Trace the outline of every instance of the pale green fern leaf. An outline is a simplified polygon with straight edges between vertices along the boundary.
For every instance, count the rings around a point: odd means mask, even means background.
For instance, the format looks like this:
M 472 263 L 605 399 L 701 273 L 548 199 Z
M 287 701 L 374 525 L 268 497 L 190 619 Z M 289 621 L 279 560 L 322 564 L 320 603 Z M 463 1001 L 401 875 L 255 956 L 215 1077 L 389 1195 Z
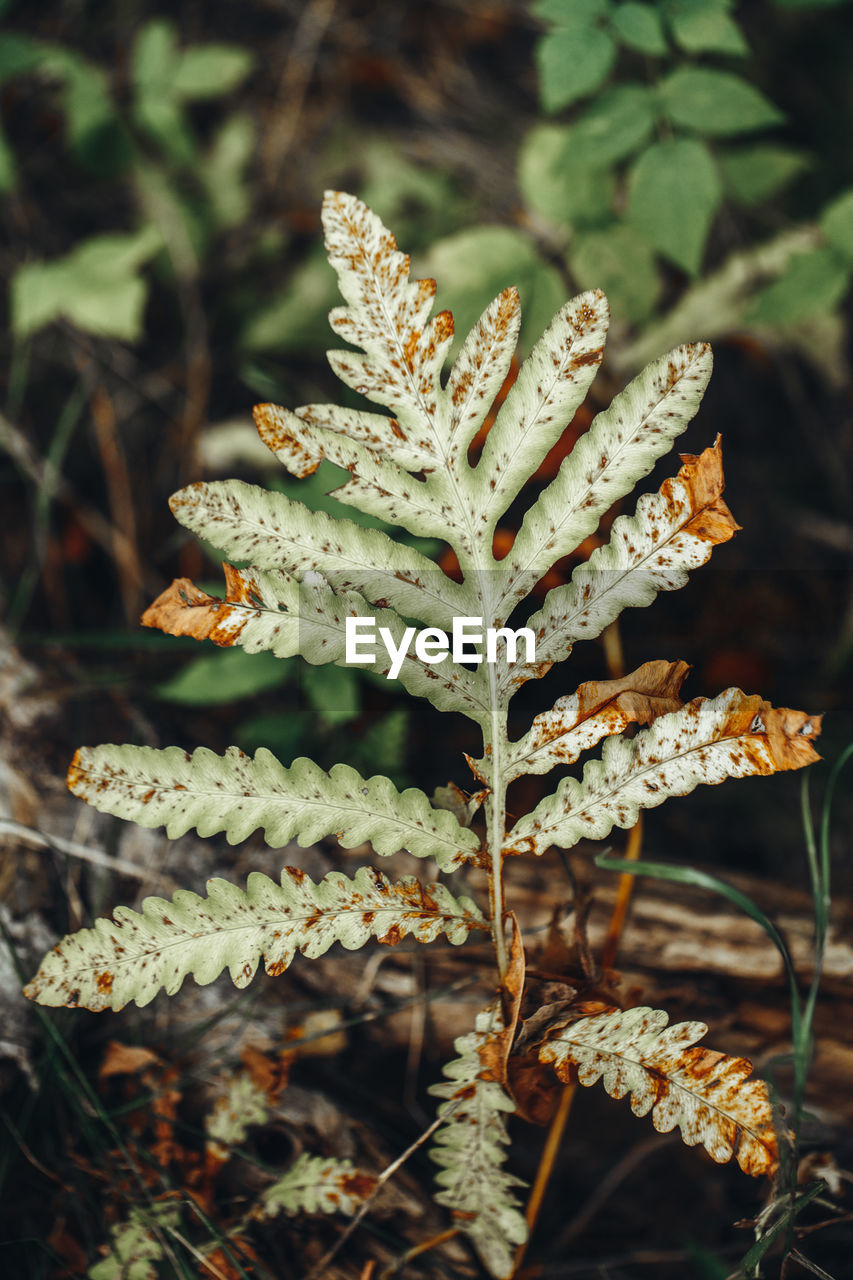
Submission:
M 141 914 L 118 906 L 112 920 L 100 918 L 93 927 L 67 936 L 47 955 L 25 993 L 40 1003 L 55 1006 L 81 1006 L 94 1011 L 122 1009 L 132 999 L 139 1007 L 149 1003 L 161 989 L 173 995 L 190 973 L 201 986 L 213 982 L 226 967 L 234 984 L 242 989 L 252 980 L 263 955 L 266 972 L 275 977 L 286 969 L 297 951 L 310 958 L 322 955 L 336 942 L 353 951 L 372 939 L 394 945 L 407 935 L 426 943 L 443 934 L 455 945 L 464 941 L 472 929 L 484 928 L 481 913 L 468 898 L 455 899 L 443 885 L 423 886 L 412 876 L 393 883 L 372 868 L 362 867 L 352 880 L 340 872 L 330 872 L 316 884 L 299 869 L 284 868 L 279 885 L 259 872 L 250 873 L 245 891 L 217 877 L 208 882 L 208 898 L 179 889 L 171 901 L 151 896 L 143 902 Z
M 376 1189 L 378 1179 L 355 1168 L 349 1159 L 342 1160 L 303 1153 L 285 1174 L 265 1190 L 255 1216 L 262 1218 L 271 1218 L 282 1212 L 290 1216 L 301 1214 L 340 1213 L 350 1216 L 354 1214 Z
M 540 1061 L 553 1064 L 561 1079 L 568 1081 L 574 1066 L 580 1083 L 589 1087 L 601 1079 L 608 1094 L 616 1099 L 629 1095 L 633 1112 L 640 1117 L 651 1112 L 655 1129 L 664 1133 L 678 1127 L 686 1145 L 702 1144 L 716 1162 L 725 1162 L 736 1156 L 741 1169 L 754 1175 L 772 1173 L 777 1163 L 777 1147 L 767 1086 L 762 1080 L 751 1078 L 752 1064 L 745 1058 L 733 1058 L 695 1045 L 708 1031 L 701 1021 L 668 1025 L 669 1017 L 664 1011 L 640 1007 L 624 1011 L 614 1010 L 578 1020 L 547 1038 L 539 1053 Z
M 527 1227 L 514 1188 L 525 1184 L 502 1168 L 508 1137 L 506 1117 L 515 1111 L 515 1104 L 495 1077 L 484 1055 L 504 1027 L 499 999 L 476 1017 L 474 1031 L 455 1040 L 456 1057 L 442 1069 L 447 1080 L 430 1087 L 429 1093 L 445 1099 L 437 1113 L 446 1120 L 433 1139 L 430 1156 L 441 1168 L 435 1179 L 441 1189 L 434 1198 L 454 1212 L 456 1225 L 470 1237 L 485 1266 L 494 1277 L 508 1277 L 513 1269 L 515 1248 L 527 1239 Z
M 450 631 L 453 617 L 466 611 L 468 596 L 421 553 L 393 541 L 387 534 L 307 509 L 303 504 L 238 480 L 194 484 L 174 494 L 169 503 L 175 516 L 182 524 L 233 558 L 244 560 L 263 570 L 283 570 L 301 577 L 308 572 L 319 572 L 336 591 L 356 590 L 372 603 L 382 602 L 407 615 Z
M 146 827 L 165 826 L 171 839 L 195 828 L 202 837 L 223 832 L 230 843 L 237 843 L 261 827 L 269 847 L 279 848 L 294 839 L 304 848 L 332 834 L 348 849 L 370 840 L 377 854 L 388 855 L 404 847 L 417 857 L 433 857 L 442 869 L 451 869 L 473 856 L 479 839 L 446 810 L 433 809 L 426 794 L 413 787 L 400 792 L 381 774 L 366 780 L 352 767 L 337 763 L 328 774 L 307 758 L 299 758 L 287 769 L 264 747 L 253 758 L 231 746 L 222 757 L 204 747 L 190 754 L 176 747 L 161 749 L 130 745 L 105 745 L 78 750 L 69 769 L 68 788 L 96 808 Z
M 601 758 L 587 763 L 581 780 L 564 778 L 554 794 L 543 799 L 532 812 L 520 818 L 508 835 L 505 853 L 542 853 L 552 845 L 568 849 L 582 839 L 602 840 L 614 826 L 627 829 L 635 825 L 641 809 L 656 807 L 672 796 L 690 794 L 700 783 L 716 784 L 730 777 L 762 775 L 799 767 L 817 758 L 810 742 L 820 731 L 819 718 L 810 719 L 803 713 L 773 708 L 760 698 L 731 688 L 713 699 L 696 698 L 677 711 L 662 716 L 632 739 L 620 736 L 607 738 Z
M 594 551 L 587 562 L 577 567 L 569 583 L 550 590 L 541 609 L 532 615 L 526 624 L 535 632 L 537 665 L 504 666 L 498 677 L 502 697 L 508 700 L 522 683 L 547 671 L 553 663 L 567 658 L 577 638 L 594 638 L 627 607 L 645 607 L 653 601 L 658 592 L 678 589 L 686 583 L 689 571 L 707 562 L 715 546 L 728 541 L 739 528 L 721 496 L 724 486 L 720 441 L 697 456 L 685 455 L 678 475 L 665 481 L 658 492 L 640 497 L 634 516 L 620 516 L 614 521 L 609 542 Z
M 498 616 L 505 617 L 517 601 L 527 596 L 542 573 L 541 566 L 571 553 L 597 526 L 602 514 L 647 474 L 694 417 L 712 371 L 711 349 L 705 344 L 680 347 L 647 367 L 594 420 L 588 431 L 580 437 L 556 476 L 527 511 L 510 554 L 500 565 L 507 575 L 503 593 L 508 605 L 498 605 Z
M 174 1203 L 165 1202 L 152 1205 L 151 1210 L 132 1209 L 127 1220 L 113 1228 L 110 1250 L 108 1256 L 90 1268 L 87 1273 L 89 1280 L 157 1280 L 159 1272 L 157 1266 L 164 1258 L 164 1250 L 160 1238 L 164 1229 L 177 1226 L 180 1213 L 179 1206 Z
M 481 536 L 490 542 L 497 521 L 562 434 L 583 401 L 602 358 L 609 316 L 606 297 L 597 289 L 571 300 L 559 311 L 527 357 L 487 437 L 475 474 Z
M 250 1128 L 264 1123 L 269 1115 L 270 1102 L 266 1090 L 254 1081 L 248 1071 L 241 1071 L 228 1079 L 225 1093 L 217 1098 L 210 1113 L 205 1117 L 205 1131 L 207 1138 L 207 1152 L 222 1163 L 229 1159 L 232 1147 L 240 1145 L 245 1139 Z
M 448 659 L 436 666 L 420 660 L 408 636 L 408 647 L 400 661 L 394 661 L 381 631 L 388 631 L 396 654 L 406 647 L 406 623 L 393 610 L 373 608 L 356 592 L 334 592 L 318 573 L 307 573 L 302 581 L 279 570 L 237 569 L 225 563 L 226 597 L 225 601 L 201 591 L 188 579 L 176 579 L 142 616 L 141 623 L 173 634 L 211 640 L 222 647 L 238 646 L 249 652 L 269 651 L 282 658 L 299 654 L 314 665 L 329 663 L 347 666 L 346 621 L 350 616 L 374 620 L 374 630 L 369 638 L 374 660 L 359 663 L 367 670 L 389 677 L 391 670 L 411 694 L 426 698 L 440 710 L 457 711 L 482 724 L 490 714 L 487 681 L 480 669 L 471 670 Z

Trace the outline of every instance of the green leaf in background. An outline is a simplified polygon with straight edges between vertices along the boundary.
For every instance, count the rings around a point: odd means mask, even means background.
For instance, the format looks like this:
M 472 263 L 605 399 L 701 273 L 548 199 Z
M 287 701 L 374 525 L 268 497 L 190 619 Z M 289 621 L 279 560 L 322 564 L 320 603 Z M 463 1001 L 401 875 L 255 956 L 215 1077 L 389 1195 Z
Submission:
M 660 279 L 653 251 L 648 242 L 630 225 L 623 223 L 580 233 L 572 240 L 569 258 L 572 271 L 581 288 L 602 287 L 608 296 L 613 314 L 633 322 L 643 320 L 653 311 L 660 289 Z
M 131 81 L 138 96 L 143 97 L 169 96 L 179 59 L 176 29 L 172 22 L 156 19 L 145 24 L 139 33 L 133 47 L 130 68 Z
M 520 190 L 529 208 L 542 217 L 559 226 L 593 226 L 610 219 L 615 182 L 610 172 L 592 168 L 573 159 L 573 126 L 538 124 L 528 132 L 521 145 L 518 163 L 518 181 Z
M 436 303 L 442 308 L 449 308 L 455 316 L 455 339 L 449 358 L 454 357 L 466 335 L 489 303 L 501 290 L 513 284 L 518 287 L 522 304 L 522 342 L 530 345 L 530 335 L 538 335 L 550 322 L 562 303 L 564 288 L 558 272 L 543 261 L 530 239 L 520 231 L 509 227 L 487 225 L 473 228 L 438 241 L 428 253 L 417 255 L 413 270 L 418 277 L 432 277 L 443 281 Z
M 147 290 L 146 282 L 137 275 L 139 268 L 163 246 L 159 232 L 149 224 L 134 234 L 99 235 L 79 245 L 65 257 L 48 262 L 24 264 L 13 276 L 11 284 L 11 329 L 18 338 L 26 337 L 61 317 L 87 332 L 134 342 L 141 336 L 143 312 Z
M 0 195 L 15 188 L 17 177 L 17 170 L 14 155 L 6 140 L 4 135 L 0 132 Z
M 252 54 L 246 49 L 235 46 L 213 43 L 190 47 L 181 55 L 171 87 L 172 92 L 181 100 L 201 100 L 217 97 L 229 93 L 243 80 L 250 70 L 254 61 Z
M 163 700 L 189 706 L 213 706 L 241 700 L 283 685 L 294 677 L 295 664 L 278 659 L 271 652 L 249 653 L 237 648 L 221 650 L 192 659 L 175 675 L 155 688 L 155 693 Z
M 616 45 L 609 33 L 595 26 L 578 21 L 569 26 L 560 27 L 540 39 L 536 46 L 535 55 L 539 71 L 541 101 L 545 112 L 554 113 L 598 89 L 610 73 L 616 58 Z
M 659 56 L 667 53 L 667 43 L 659 13 L 650 4 L 638 3 L 629 0 L 614 9 L 611 16 L 611 22 L 621 43 L 634 50 L 654 56 Z
M 746 206 L 757 204 L 781 191 L 813 163 L 806 152 L 780 144 L 758 144 L 718 153 L 718 161 L 726 190 L 739 203 Z
M 726 11 L 727 5 L 714 0 L 706 0 L 706 2 L 677 8 L 672 12 L 669 21 L 675 39 L 682 49 L 691 54 L 709 52 L 738 56 L 749 54 L 749 47 L 737 23 Z
M 326 664 L 318 666 L 305 666 L 302 675 L 302 685 L 313 712 L 326 726 L 335 727 L 354 719 L 359 715 L 361 707 L 360 682 L 358 672 L 351 668 Z
M 853 188 L 841 195 L 831 202 L 823 211 L 820 218 L 820 227 L 831 246 L 839 251 L 847 259 L 853 263 Z
M 758 295 L 744 317 L 746 324 L 774 326 L 788 324 L 806 318 L 812 313 L 828 311 L 843 298 L 849 285 L 850 265 L 838 251 L 832 248 L 817 248 L 808 253 L 798 255 L 792 259 L 785 273 Z
M 728 72 L 695 67 L 684 67 L 676 70 L 664 79 L 660 86 L 661 104 L 669 118 L 676 124 L 708 136 L 727 136 L 777 125 L 784 119 L 783 114 L 756 88 L 738 76 Z
M 256 131 L 251 117 L 244 113 L 236 113 L 229 116 L 219 129 L 207 154 L 200 162 L 198 171 L 206 190 L 210 211 L 218 228 L 226 229 L 237 226 L 247 218 L 251 208 L 251 194 L 244 175 L 256 145 Z
M 305 754 L 306 742 L 310 739 L 312 718 L 305 712 L 288 708 L 280 713 L 265 712 L 248 718 L 240 723 L 234 730 L 234 740 L 241 750 L 253 755 L 259 747 L 266 747 L 283 763 L 289 764 L 296 756 Z
M 654 144 L 640 156 L 630 171 L 628 219 L 654 249 L 692 275 L 699 270 L 709 229 L 722 197 L 722 186 L 713 158 L 704 144 L 696 140 L 676 139 Z
M 36 67 L 44 56 L 43 48 L 28 36 L 15 32 L 1 32 L 0 37 L 0 83 L 15 75 L 26 73 Z
M 405 770 L 409 739 L 409 710 L 403 706 L 394 709 L 374 722 L 365 732 L 360 740 L 354 744 L 354 758 L 356 766 L 365 774 L 377 772 L 388 774 L 399 786 L 407 781 Z
M 535 17 L 561 25 L 570 25 L 580 22 L 589 22 L 606 14 L 610 7 L 610 0 L 536 0 L 531 9 Z
M 242 348 L 251 351 L 309 351 L 315 353 L 329 343 L 331 333 L 328 323 L 328 312 L 338 301 L 334 277 L 330 281 L 322 245 L 312 247 L 304 260 L 289 277 L 286 289 L 277 284 L 270 302 L 262 302 L 254 308 L 240 339 Z
M 605 168 L 635 152 L 645 143 L 653 129 L 655 121 L 655 100 L 653 92 L 645 86 L 637 84 L 626 84 L 606 91 L 568 127 L 565 137 L 564 162 L 572 168 L 584 167 L 592 169 Z

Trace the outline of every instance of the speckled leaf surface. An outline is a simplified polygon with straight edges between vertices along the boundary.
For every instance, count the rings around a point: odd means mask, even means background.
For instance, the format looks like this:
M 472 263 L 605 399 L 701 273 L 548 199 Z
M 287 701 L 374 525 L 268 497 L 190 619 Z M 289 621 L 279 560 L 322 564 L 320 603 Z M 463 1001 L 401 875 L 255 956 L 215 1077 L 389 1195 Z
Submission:
M 727 778 L 771 774 L 780 770 L 798 768 L 819 758 L 812 744 L 820 731 L 820 718 L 782 708 L 776 710 L 759 697 L 731 688 L 713 699 L 696 698 L 677 711 L 664 715 L 632 739 L 621 736 L 606 739 L 601 758 L 587 763 L 581 780 L 564 778 L 554 794 L 543 799 L 532 812 L 520 818 L 507 836 L 506 853 L 542 853 L 552 845 L 568 849 L 584 838 L 600 840 L 615 826 L 628 829 L 636 823 L 640 809 L 657 807 L 669 797 L 686 795 L 700 784 L 716 784 Z
M 141 913 L 119 906 L 111 919 L 98 919 L 93 927 L 67 936 L 48 954 L 24 993 L 41 1004 L 119 1010 L 131 1001 L 143 1007 L 161 990 L 174 995 L 189 974 L 201 985 L 211 983 L 226 967 L 236 987 L 245 987 L 252 979 L 263 956 L 267 974 L 278 975 L 287 968 L 297 951 L 309 957 L 321 956 L 336 942 L 353 951 L 373 939 L 393 945 L 408 936 L 426 943 L 443 934 L 454 944 L 464 942 L 471 930 L 484 927 L 481 914 L 469 898 L 455 899 L 443 885 L 423 886 L 412 876 L 393 883 L 375 869 L 363 866 L 352 879 L 339 872 L 330 872 L 317 884 L 296 868 L 284 868 L 279 885 L 259 872 L 250 873 L 245 891 L 217 877 L 209 881 L 207 898 L 179 889 L 171 900 L 150 896 L 143 903 Z
M 298 1214 L 339 1213 L 352 1216 L 377 1187 L 377 1177 L 357 1170 L 350 1160 L 342 1160 L 303 1153 L 285 1174 L 264 1191 L 257 1216 L 268 1219 L 282 1213 L 289 1216 Z
M 503 1169 L 505 1148 L 509 1141 L 506 1119 L 516 1109 L 513 1101 L 495 1077 L 494 1060 L 504 1024 L 499 998 L 476 1017 L 474 1031 L 455 1040 L 456 1056 L 442 1070 L 448 1080 L 432 1086 L 428 1092 L 444 1099 L 437 1114 L 447 1120 L 437 1132 L 430 1150 L 431 1158 L 442 1167 L 435 1180 L 441 1189 L 434 1198 L 454 1212 L 456 1225 L 470 1237 L 490 1275 L 507 1278 L 513 1271 L 515 1248 L 527 1239 L 527 1226 L 514 1189 L 523 1183 Z
M 390 780 L 378 775 L 366 780 L 352 767 L 337 763 L 328 774 L 307 758 L 300 758 L 287 768 L 263 747 L 252 758 L 232 746 L 222 757 L 204 747 L 189 754 L 176 747 L 161 749 L 129 745 L 79 748 L 69 770 L 69 788 L 97 809 L 148 827 L 164 826 L 172 839 L 194 828 L 204 837 L 223 832 L 230 843 L 240 842 L 260 827 L 270 848 L 279 848 L 294 839 L 304 847 L 332 834 L 348 849 L 370 840 L 377 854 L 388 855 L 406 847 L 414 856 L 431 857 L 445 870 L 469 858 L 480 843 L 472 831 L 462 827 L 450 812 L 432 808 L 426 794 L 412 787 L 400 793 Z
M 752 1076 L 752 1065 L 747 1059 L 730 1057 L 695 1045 L 708 1031 L 702 1022 L 687 1022 L 668 1026 L 669 1018 L 664 1011 L 641 1007 L 624 1011 L 615 1010 L 576 1021 L 546 1040 L 539 1052 L 540 1061 L 552 1064 L 562 1080 L 569 1081 L 573 1066 L 582 1085 L 591 1086 L 601 1079 L 608 1094 L 616 1099 L 629 1096 L 632 1110 L 638 1117 L 651 1113 L 655 1129 L 666 1133 L 677 1127 L 686 1145 L 703 1145 L 715 1161 L 723 1163 L 735 1156 L 742 1170 L 753 1175 L 772 1174 L 779 1158 L 767 1085 Z

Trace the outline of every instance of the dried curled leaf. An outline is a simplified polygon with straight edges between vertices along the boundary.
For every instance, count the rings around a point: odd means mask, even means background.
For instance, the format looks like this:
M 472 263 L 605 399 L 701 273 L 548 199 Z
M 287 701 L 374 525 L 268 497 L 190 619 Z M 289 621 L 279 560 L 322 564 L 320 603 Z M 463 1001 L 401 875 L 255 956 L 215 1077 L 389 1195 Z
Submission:
M 349 1159 L 339 1160 L 303 1153 L 285 1174 L 265 1190 L 255 1216 L 262 1218 L 271 1218 L 282 1212 L 288 1215 L 327 1213 L 340 1213 L 351 1216 L 374 1192 L 378 1183 L 377 1177 L 357 1170 Z
M 259 872 L 250 873 L 245 891 L 217 877 L 208 881 L 208 898 L 179 889 L 171 901 L 153 896 L 144 900 L 141 914 L 126 907 L 117 907 L 112 920 L 101 918 L 92 927 L 65 937 L 45 958 L 24 994 L 43 1005 L 119 1010 L 132 1000 L 140 1007 L 150 1002 L 161 988 L 173 995 L 190 973 L 201 986 L 211 982 L 227 967 L 234 984 L 242 989 L 252 980 L 262 956 L 269 976 L 282 974 L 297 952 L 312 958 L 324 954 L 335 941 L 354 951 L 372 938 L 393 946 L 407 936 L 426 943 L 443 934 L 455 945 L 464 941 L 472 929 L 484 928 L 483 916 L 470 898 L 454 898 L 443 884 L 423 886 L 412 876 L 393 883 L 373 868 L 361 867 L 353 878 L 332 871 L 316 884 L 297 868 L 284 868 L 279 885 Z
M 554 793 L 516 823 L 506 840 L 505 853 L 543 853 L 551 844 L 567 849 L 583 838 L 602 839 L 615 826 L 627 829 L 635 824 L 640 809 L 657 807 L 670 796 L 689 794 L 699 783 L 716 784 L 729 777 L 741 777 L 799 768 L 819 758 L 812 744 L 820 732 L 821 719 L 787 709 L 775 709 L 759 697 L 731 688 L 713 699 L 698 698 L 659 719 L 632 739 L 614 736 L 605 742 L 601 758 L 587 763 L 581 780 L 565 778 Z
M 436 1133 L 430 1152 L 431 1158 L 442 1167 L 435 1180 L 442 1189 L 435 1196 L 436 1201 L 452 1210 L 456 1225 L 470 1237 L 485 1266 L 494 1277 L 508 1277 L 513 1269 L 515 1248 L 527 1239 L 527 1226 L 513 1188 L 524 1184 L 503 1169 L 504 1148 L 509 1141 L 505 1116 L 514 1112 L 516 1106 L 499 1080 L 505 1073 L 507 1042 L 505 1022 L 499 997 L 475 1018 L 475 1031 L 455 1040 L 456 1057 L 442 1069 L 447 1081 L 432 1086 L 428 1092 L 445 1099 L 437 1113 L 447 1121 Z M 513 999 L 514 1017 L 517 1017 L 517 1002 Z
M 661 715 L 677 710 L 682 704 L 677 694 L 690 667 L 684 662 L 653 661 L 618 679 L 606 681 L 590 681 L 580 685 L 575 694 L 561 697 L 550 710 L 535 717 L 530 731 L 519 741 L 508 745 L 504 760 L 504 778 L 508 782 L 524 774 L 541 774 L 560 764 L 570 764 L 605 737 L 620 733 L 630 724 L 650 724 Z M 479 779 L 486 781 L 488 760 L 469 761 Z
M 411 787 L 400 793 L 386 777 L 364 778 L 348 765 L 337 764 L 327 774 L 307 758 L 298 759 L 287 769 L 264 747 L 251 758 L 232 746 L 222 757 L 203 747 L 189 754 L 176 747 L 160 749 L 127 745 L 78 749 L 68 772 L 69 789 L 99 810 L 150 827 L 164 825 L 172 839 L 195 827 L 203 837 L 223 831 L 230 843 L 239 842 L 261 827 L 269 846 L 282 847 L 294 838 L 303 848 L 333 833 L 344 847 L 356 847 L 370 839 L 377 854 L 388 855 L 406 847 L 414 856 L 433 857 L 442 869 L 453 868 L 477 850 L 480 840 L 445 810 L 433 809 L 425 793 Z
M 686 1145 L 702 1144 L 716 1162 L 724 1163 L 735 1156 L 743 1171 L 755 1175 L 773 1173 L 778 1161 L 778 1150 L 767 1086 L 761 1079 L 752 1078 L 752 1064 L 745 1058 L 733 1058 L 695 1045 L 708 1031 L 700 1021 L 670 1025 L 666 1012 L 643 1007 L 624 1011 L 614 1010 L 574 1022 L 546 1039 L 539 1052 L 540 1061 L 552 1064 L 562 1080 L 569 1081 L 573 1066 L 582 1085 L 594 1085 L 600 1077 L 608 1094 L 616 1099 L 629 1095 L 633 1112 L 640 1117 L 651 1112 L 655 1129 L 664 1133 L 678 1126 Z

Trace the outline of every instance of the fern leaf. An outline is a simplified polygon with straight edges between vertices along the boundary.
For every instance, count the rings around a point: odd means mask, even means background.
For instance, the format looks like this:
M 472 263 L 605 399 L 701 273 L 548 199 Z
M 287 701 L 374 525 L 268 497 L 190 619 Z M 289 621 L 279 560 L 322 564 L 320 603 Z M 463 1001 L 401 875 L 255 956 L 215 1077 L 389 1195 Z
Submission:
M 488 688 L 484 676 L 448 659 L 437 666 L 421 661 L 409 647 L 399 664 L 394 664 L 380 632 L 384 628 L 390 635 L 396 652 L 405 647 L 406 624 L 393 610 L 372 608 L 357 592 L 334 592 L 318 574 L 308 574 L 303 582 L 281 571 L 241 570 L 224 563 L 227 596 L 224 601 L 200 590 L 188 579 L 176 579 L 142 616 L 142 623 L 174 635 L 188 635 L 224 646 L 239 646 L 251 653 L 267 650 L 284 659 L 299 654 L 310 663 L 347 665 L 346 622 L 348 616 L 374 620 L 374 661 L 360 664 L 380 675 L 390 677 L 391 670 L 411 694 L 424 697 L 441 710 L 457 711 L 482 724 L 489 716 Z
M 779 1155 L 767 1087 L 761 1079 L 751 1078 L 752 1065 L 747 1059 L 729 1057 L 707 1049 L 691 1047 L 707 1033 L 706 1025 L 695 1021 L 668 1026 L 668 1015 L 664 1011 L 641 1007 L 622 1012 L 617 1010 L 578 1020 L 549 1037 L 539 1052 L 540 1061 L 552 1064 L 560 1078 L 568 1082 L 574 1065 L 581 1085 L 591 1086 L 601 1078 L 608 1094 L 616 1099 L 629 1095 L 633 1112 L 640 1117 L 651 1112 L 655 1128 L 662 1133 L 678 1127 L 687 1146 L 702 1144 L 716 1162 L 724 1163 L 735 1156 L 743 1171 L 755 1175 L 774 1172 Z
M 521 307 L 517 288 L 508 288 L 495 298 L 469 333 L 451 370 L 445 392 L 444 402 L 449 440 L 447 465 L 457 479 L 463 480 L 468 474 L 467 451 L 509 374 L 520 331 Z
M 113 1228 L 111 1246 L 108 1255 L 88 1270 L 89 1280 L 156 1280 L 160 1273 L 157 1265 L 164 1259 L 164 1250 L 160 1242 L 162 1232 L 178 1225 L 180 1214 L 179 1205 L 167 1201 L 153 1204 L 150 1210 L 131 1209 L 128 1219 Z
M 646 475 L 695 415 L 712 370 L 712 355 L 707 343 L 680 347 L 647 367 L 594 420 L 588 432 L 581 436 L 555 478 L 528 510 L 511 551 L 501 565 L 506 572 L 505 603 L 498 606 L 499 617 L 507 617 L 516 602 L 526 597 L 543 574 L 556 560 L 574 551 L 584 538 L 595 531 L 602 514 Z
M 585 682 L 573 695 L 561 697 L 550 710 L 536 716 L 529 732 L 521 740 L 509 744 L 505 755 L 504 778 L 507 783 L 524 774 L 543 774 L 555 766 L 571 764 L 585 751 L 596 745 L 602 738 L 620 733 L 630 724 L 650 724 L 661 715 L 677 710 L 682 705 L 677 695 L 689 668 L 685 662 L 654 661 L 644 664 L 635 671 L 617 680 Z M 488 763 L 485 759 L 475 762 L 469 761 L 480 779 L 486 782 Z
M 227 967 L 235 986 L 243 988 L 252 980 L 263 955 L 267 974 L 275 977 L 286 969 L 297 951 L 312 959 L 325 953 L 335 941 L 354 951 L 371 939 L 393 945 L 408 935 L 427 943 L 443 933 L 454 945 L 463 942 L 471 930 L 485 927 L 480 912 L 468 898 L 455 899 L 443 885 L 423 886 L 412 876 L 393 883 L 372 868 L 362 867 L 351 880 L 340 872 L 330 872 L 316 884 L 299 869 L 284 868 L 279 885 L 258 871 L 249 874 L 246 891 L 216 877 L 208 882 L 208 898 L 179 889 L 171 901 L 151 896 L 143 902 L 141 914 L 118 906 L 112 920 L 98 919 L 93 927 L 65 937 L 46 957 L 24 993 L 41 1004 L 119 1010 L 132 1000 L 143 1007 L 162 989 L 173 995 L 190 973 L 201 986 L 210 983 Z
M 301 578 L 307 572 L 319 572 L 336 591 L 356 590 L 371 602 L 389 604 L 403 614 L 450 631 L 454 615 L 465 614 L 469 595 L 437 569 L 434 563 L 411 548 L 395 542 L 383 532 L 309 510 L 303 504 L 238 480 L 194 484 L 174 494 L 169 503 L 178 521 L 235 559 L 246 560 L 262 570 L 285 570 Z
M 282 1212 L 288 1215 L 325 1213 L 329 1214 L 337 1212 L 352 1216 L 376 1189 L 378 1179 L 355 1168 L 350 1160 L 339 1160 L 303 1153 L 285 1174 L 265 1190 L 257 1214 L 260 1218 L 271 1218 Z
M 308 404 L 293 411 L 295 421 L 278 417 L 283 411 L 280 406 L 263 404 L 255 407 L 255 421 L 260 437 L 292 475 L 302 478 L 314 472 L 326 455 L 326 449 L 339 448 L 339 440 L 355 443 L 378 459 L 392 459 L 396 466 L 412 471 L 421 471 L 428 459 L 422 451 L 410 446 L 396 420 L 387 416 L 333 405 Z
M 478 531 L 491 549 L 491 538 L 498 520 L 562 434 L 584 398 L 602 358 L 609 315 L 606 299 L 598 289 L 571 300 L 561 309 L 527 357 L 487 437 L 475 474 L 478 497 Z
M 696 698 L 677 711 L 662 716 L 632 739 L 612 737 L 605 742 L 601 758 L 587 763 L 581 780 L 564 778 L 554 794 L 542 800 L 532 812 L 518 820 L 507 838 L 506 853 L 543 852 L 551 845 L 569 849 L 582 838 L 601 839 L 615 826 L 628 829 L 636 823 L 640 808 L 655 808 L 672 795 L 686 795 L 701 783 L 716 784 L 729 777 L 742 777 L 798 768 L 819 758 L 811 743 L 820 731 L 820 718 L 782 708 L 776 710 L 760 698 L 731 688 L 713 699 Z
M 228 1079 L 226 1092 L 217 1098 L 211 1111 L 205 1118 L 206 1148 L 209 1157 L 224 1163 L 230 1158 L 230 1149 L 243 1143 L 250 1127 L 265 1124 L 269 1114 L 270 1099 L 266 1090 L 255 1082 L 248 1071 L 241 1071 Z
M 519 666 L 504 671 L 502 678 L 503 697 L 508 697 L 527 679 L 541 675 L 555 662 L 566 658 L 578 638 L 594 638 L 627 607 L 646 607 L 660 591 L 676 590 L 686 584 L 689 572 L 707 562 L 715 546 L 728 541 L 739 528 L 721 497 L 724 486 L 720 439 L 699 456 L 685 455 L 678 475 L 665 481 L 658 493 L 640 497 L 634 516 L 619 516 L 612 526 L 610 542 L 594 551 L 587 562 L 575 570 L 569 583 L 549 591 L 542 608 L 527 621 L 536 634 L 537 667 Z
M 525 1184 L 502 1168 L 508 1136 L 505 1116 L 515 1111 L 515 1104 L 495 1078 L 490 1063 L 490 1052 L 504 1027 L 499 999 L 477 1016 L 474 1031 L 454 1041 L 457 1057 L 444 1067 L 445 1082 L 431 1086 L 429 1092 L 446 1100 L 437 1111 L 447 1121 L 437 1132 L 430 1151 L 431 1158 L 442 1167 L 435 1180 L 441 1188 L 434 1199 L 453 1211 L 457 1226 L 470 1236 L 485 1266 L 494 1277 L 508 1277 L 513 1269 L 515 1247 L 527 1240 L 527 1226 L 513 1188 Z
M 161 749 L 128 745 L 78 749 L 68 772 L 68 788 L 98 809 L 147 827 L 165 826 L 171 839 L 195 828 L 202 837 L 224 832 L 229 844 L 239 842 L 261 827 L 268 845 L 278 849 L 294 838 L 304 848 L 333 833 L 346 849 L 370 840 L 377 854 L 388 855 L 404 847 L 416 856 L 433 857 L 444 871 L 471 857 L 479 841 L 447 811 L 432 808 L 426 794 L 412 787 L 400 793 L 389 779 L 378 775 L 366 780 L 352 767 L 339 763 L 327 774 L 309 759 L 299 758 L 287 769 L 262 747 L 253 758 L 231 746 L 222 757 L 203 747 L 190 754 L 176 747 Z

